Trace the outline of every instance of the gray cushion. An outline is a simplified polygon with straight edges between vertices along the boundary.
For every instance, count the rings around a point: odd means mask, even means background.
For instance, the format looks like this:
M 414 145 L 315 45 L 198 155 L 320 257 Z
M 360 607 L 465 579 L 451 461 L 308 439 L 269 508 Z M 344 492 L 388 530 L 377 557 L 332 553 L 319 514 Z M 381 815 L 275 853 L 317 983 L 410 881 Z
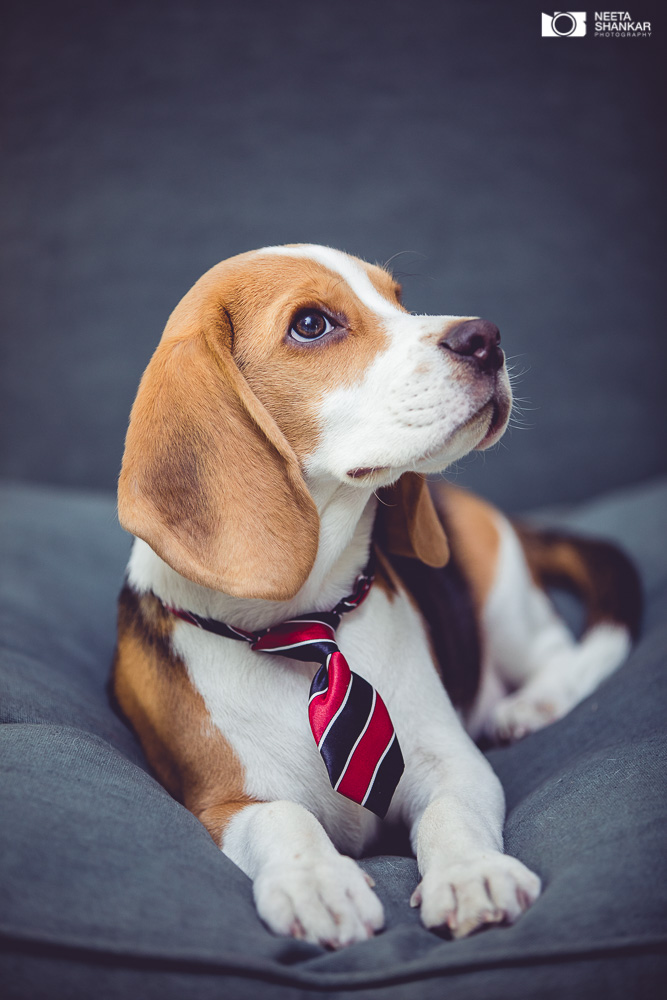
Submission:
M 136 739 L 109 707 L 105 689 L 114 642 L 115 602 L 130 542 L 116 525 L 113 500 L 106 496 L 7 485 L 2 491 L 2 728 L 0 928 L 4 982 L 11 997 L 225 997 L 342 995 L 352 989 L 361 997 L 429 998 L 516 997 L 658 995 L 659 976 L 666 973 L 667 862 L 665 856 L 665 729 L 667 625 L 662 614 L 667 590 L 667 481 L 547 516 L 548 523 L 563 523 L 620 540 L 641 565 L 647 596 L 644 635 L 627 664 L 564 720 L 510 748 L 488 754 L 507 791 L 506 848 L 542 875 L 546 892 L 518 924 L 453 943 L 423 929 L 406 901 L 418 878 L 414 859 L 398 855 L 368 858 L 363 866 L 374 875 L 387 913 L 387 930 L 369 942 L 336 953 L 269 934 L 253 910 L 250 881 L 219 852 L 202 826 L 150 776 Z

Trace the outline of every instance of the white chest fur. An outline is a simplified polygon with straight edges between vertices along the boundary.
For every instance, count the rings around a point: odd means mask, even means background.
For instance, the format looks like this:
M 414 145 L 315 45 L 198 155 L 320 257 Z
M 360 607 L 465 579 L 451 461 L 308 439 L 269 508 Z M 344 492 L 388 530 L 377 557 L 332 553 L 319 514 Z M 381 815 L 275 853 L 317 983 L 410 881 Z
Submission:
M 380 822 L 373 815 L 332 790 L 309 726 L 307 711 L 309 687 L 318 665 L 255 652 L 241 642 L 221 638 L 184 623 L 177 624 L 173 639 L 174 649 L 186 665 L 191 681 L 204 699 L 211 720 L 233 748 L 245 771 L 245 793 L 260 801 L 287 800 L 299 802 L 317 816 L 338 848 L 357 856 L 377 834 Z M 392 717 L 406 761 L 406 772 L 410 772 L 416 743 L 425 718 L 439 718 L 444 731 L 453 712 L 434 669 L 420 617 L 403 594 L 395 595 L 392 600 L 376 586 L 359 609 L 343 617 L 336 638 L 352 669 L 370 681 L 383 697 Z M 400 785 L 388 818 L 399 818 L 401 798 Z

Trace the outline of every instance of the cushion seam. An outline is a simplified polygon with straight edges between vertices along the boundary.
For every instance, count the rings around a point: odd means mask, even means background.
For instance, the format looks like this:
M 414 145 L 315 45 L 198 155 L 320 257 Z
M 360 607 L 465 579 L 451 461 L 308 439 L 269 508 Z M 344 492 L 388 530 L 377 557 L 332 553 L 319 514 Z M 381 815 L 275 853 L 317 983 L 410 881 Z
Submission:
M 476 959 L 466 959 L 424 968 L 407 963 L 392 972 L 314 972 L 305 967 L 296 974 L 277 963 L 262 962 L 254 965 L 240 963 L 232 956 L 217 958 L 181 957 L 170 954 L 131 952 L 121 949 L 69 943 L 47 938 L 26 937 L 3 931 L 0 925 L 0 945 L 6 952 L 12 944 L 22 951 L 34 953 L 38 951 L 60 958 L 70 957 L 89 962 L 134 967 L 153 967 L 157 970 L 186 971 L 201 974 L 224 974 L 275 982 L 288 986 L 304 986 L 327 991 L 345 986 L 347 990 L 404 984 L 408 982 L 483 970 L 557 964 L 567 960 L 574 962 L 604 958 L 610 954 L 620 957 L 636 954 L 667 951 L 667 936 L 620 940 L 555 950 L 544 950 L 513 957 L 505 951 Z

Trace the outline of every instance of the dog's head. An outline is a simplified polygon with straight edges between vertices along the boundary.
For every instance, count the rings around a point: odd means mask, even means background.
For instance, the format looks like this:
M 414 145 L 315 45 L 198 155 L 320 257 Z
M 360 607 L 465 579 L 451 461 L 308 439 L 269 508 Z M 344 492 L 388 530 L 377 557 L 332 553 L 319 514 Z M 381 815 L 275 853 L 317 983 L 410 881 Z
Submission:
M 500 439 L 509 418 L 511 395 L 497 329 L 487 321 L 468 317 L 410 315 L 400 303 L 400 288 L 387 271 L 325 247 L 301 245 L 263 249 L 226 260 L 205 274 L 176 307 L 141 383 L 131 416 L 119 485 L 119 517 L 125 529 L 142 538 L 178 572 L 197 583 L 236 596 L 283 600 L 293 596 L 307 579 L 318 548 L 319 518 L 306 481 L 326 480 L 369 493 L 391 485 L 395 506 L 387 508 L 388 535 L 396 550 L 439 566 L 446 560 L 446 544 L 420 474 L 439 471 L 475 448 L 486 448 Z

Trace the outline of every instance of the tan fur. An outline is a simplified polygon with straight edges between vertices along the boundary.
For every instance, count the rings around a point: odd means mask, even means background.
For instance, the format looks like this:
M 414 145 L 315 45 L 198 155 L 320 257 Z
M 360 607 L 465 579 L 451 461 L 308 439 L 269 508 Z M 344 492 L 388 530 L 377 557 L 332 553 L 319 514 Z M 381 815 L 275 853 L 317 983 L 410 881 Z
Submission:
M 405 473 L 395 484 L 380 491 L 377 521 L 377 538 L 388 553 L 417 558 L 429 566 L 438 567 L 445 565 L 449 557 L 449 550 L 446 536 L 430 495 L 427 484 L 423 477 L 415 473 Z
M 246 798 L 238 801 L 230 801 L 217 803 L 200 811 L 197 815 L 200 822 L 204 825 L 215 842 L 219 846 L 223 845 L 226 828 L 233 816 L 248 805 L 250 800 Z
M 497 525 L 497 514 L 492 506 L 466 490 L 446 484 L 433 484 L 431 489 L 435 504 L 444 520 L 449 536 L 450 543 L 471 586 L 476 607 L 481 611 L 495 579 L 500 543 L 500 537 Z
M 361 378 L 371 361 L 387 345 L 387 336 L 380 322 L 357 298 L 341 277 L 313 260 L 258 255 L 252 259 L 252 274 L 235 272 L 234 280 L 239 286 L 227 293 L 233 302 L 233 319 L 235 334 L 234 357 L 256 396 L 270 412 L 301 460 L 313 452 L 318 440 L 320 403 L 324 391 L 353 384 Z M 302 309 L 310 307 L 323 311 L 340 324 L 346 332 L 332 335 L 318 343 L 300 345 L 286 339 L 292 318 Z M 396 297 L 396 287 L 390 274 L 367 265 L 366 270 L 374 286 L 392 302 Z
M 583 601 L 587 614 L 586 625 L 588 629 L 602 622 L 622 623 L 628 627 L 634 639 L 639 635 L 642 610 L 642 593 L 641 582 L 634 566 L 616 546 L 599 539 L 584 538 L 561 531 L 547 531 L 516 523 L 515 529 L 520 540 L 529 569 L 536 585 L 542 588 L 553 586 L 573 591 Z
M 119 517 L 124 528 L 144 540 L 173 568 L 190 580 L 237 597 L 282 600 L 291 598 L 305 582 L 316 556 L 319 526 L 316 510 L 303 480 L 299 462 L 313 449 L 319 435 L 318 404 L 325 389 L 355 382 L 387 340 L 379 321 L 366 311 L 344 281 L 316 262 L 270 256 L 242 255 L 219 264 L 200 279 L 175 309 L 143 378 L 132 412 L 119 484 Z M 296 312 L 305 307 L 321 308 L 343 325 L 345 333 L 333 335 L 320 345 L 299 345 L 288 339 L 289 325 Z M 396 285 L 387 273 L 369 266 L 367 270 L 376 287 L 396 299 Z
M 167 613 L 153 594 L 138 596 L 125 588 L 119 606 L 118 640 L 113 675 L 114 693 L 123 712 L 137 733 L 147 758 L 155 774 L 168 791 L 200 819 L 216 842 L 220 844 L 225 824 L 234 812 L 253 801 L 244 793 L 244 774 L 242 766 L 231 747 L 210 721 L 203 699 L 190 682 L 184 664 L 170 649 L 170 637 L 174 619 Z
M 380 322 L 354 295 L 345 281 L 314 261 L 248 254 L 224 262 L 205 274 L 175 309 L 142 380 L 132 412 L 119 486 L 119 513 L 122 525 L 145 541 L 179 573 L 196 582 L 235 596 L 287 599 L 297 591 L 310 572 L 317 547 L 319 523 L 299 465 L 317 444 L 319 404 L 324 391 L 356 382 L 388 340 Z M 203 701 L 169 646 L 173 620 L 153 595 L 136 596 L 127 587 L 121 596 L 114 686 L 119 705 L 137 732 L 152 767 L 166 788 L 198 816 L 218 843 L 231 816 L 250 801 L 245 794 L 243 768 L 220 732 L 211 725 Z M 410 473 L 385 492 L 379 520 L 385 548 L 441 566 L 448 556 L 446 540 L 422 478 Z M 295 313 L 311 307 L 325 312 L 343 328 L 320 345 L 301 346 L 287 337 Z M 401 291 L 387 271 L 363 264 L 375 289 L 396 304 Z M 381 555 L 377 584 L 393 599 L 400 584 L 390 564 Z
M 146 541 L 170 566 L 190 580 L 237 597 L 290 599 L 308 577 L 317 550 L 319 521 L 301 471 L 301 463 L 318 443 L 320 398 L 327 389 L 355 383 L 388 340 L 379 320 L 360 302 L 341 278 L 314 261 L 250 254 L 227 260 L 204 275 L 176 308 L 142 380 L 132 412 L 119 486 L 119 516 L 124 527 Z M 173 620 L 151 594 L 138 597 L 126 588 L 121 597 L 114 683 L 118 703 L 141 738 L 147 757 L 163 785 L 198 816 L 218 843 L 231 816 L 250 801 L 245 794 L 243 768 L 220 732 L 211 725 L 202 699 L 190 683 L 184 665 L 170 649 Z M 447 541 L 423 477 L 408 472 L 393 486 L 382 491 L 377 540 L 387 551 L 420 559 L 431 566 L 443 566 L 448 557 Z M 299 345 L 287 337 L 294 315 L 303 308 L 322 309 L 343 329 L 319 344 Z M 387 272 L 364 264 L 371 283 L 390 301 L 398 302 L 398 287 Z M 392 601 L 401 584 L 388 561 L 381 556 L 377 582 Z
M 594 589 L 591 585 L 590 572 L 580 552 L 569 537 L 558 538 L 547 544 L 541 534 L 519 524 L 514 525 L 522 545 L 532 579 L 537 586 L 544 587 L 553 579 L 570 580 L 576 589 L 587 596 L 592 595 Z

